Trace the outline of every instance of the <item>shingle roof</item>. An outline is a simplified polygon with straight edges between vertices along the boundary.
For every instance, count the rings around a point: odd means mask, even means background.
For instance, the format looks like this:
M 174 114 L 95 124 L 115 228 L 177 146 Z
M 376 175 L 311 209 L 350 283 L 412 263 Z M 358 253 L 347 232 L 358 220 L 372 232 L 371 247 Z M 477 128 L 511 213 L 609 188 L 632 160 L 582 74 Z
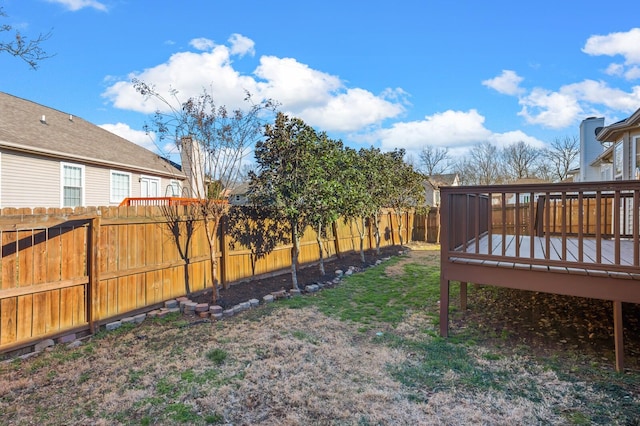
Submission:
M 162 157 L 146 149 L 80 118 L 0 91 L 0 147 L 82 162 L 154 174 L 182 179 L 184 175 L 179 169 Z

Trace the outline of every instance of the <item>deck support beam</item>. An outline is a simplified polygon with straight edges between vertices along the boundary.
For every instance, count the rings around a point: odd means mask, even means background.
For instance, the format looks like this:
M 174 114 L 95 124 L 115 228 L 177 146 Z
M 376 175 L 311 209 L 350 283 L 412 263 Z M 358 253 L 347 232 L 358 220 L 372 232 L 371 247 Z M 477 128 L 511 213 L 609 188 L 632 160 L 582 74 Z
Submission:
M 467 293 L 468 283 L 466 282 L 460 282 L 460 307 L 463 312 L 467 310 Z
M 440 285 L 440 335 L 443 337 L 448 337 L 448 321 L 449 299 L 449 295 L 450 281 L 442 277 L 441 276 Z
M 613 301 L 614 330 L 615 354 L 615 367 L 617 372 L 624 372 L 624 351 L 623 328 L 622 303 L 621 301 Z

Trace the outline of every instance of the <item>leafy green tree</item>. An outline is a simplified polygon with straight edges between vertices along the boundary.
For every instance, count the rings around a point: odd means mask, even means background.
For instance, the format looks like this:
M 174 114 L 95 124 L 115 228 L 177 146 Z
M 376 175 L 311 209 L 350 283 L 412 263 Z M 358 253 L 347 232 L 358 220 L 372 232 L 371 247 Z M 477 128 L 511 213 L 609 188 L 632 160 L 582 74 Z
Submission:
M 319 137 L 315 130 L 298 118 L 291 118 L 282 113 L 278 113 L 274 124 L 265 126 L 264 140 L 257 143 L 255 149 L 255 157 L 257 165 L 257 172 L 250 172 L 250 195 L 254 204 L 273 207 L 277 210 L 279 215 L 288 223 L 291 235 L 292 249 L 291 254 L 292 258 L 291 269 L 293 289 L 299 290 L 297 278 L 297 267 L 300 250 L 300 239 L 312 219 L 310 213 L 313 208 L 315 197 L 314 191 L 322 185 L 317 181 L 322 173 L 321 166 Z
M 380 165 L 377 161 L 381 155 L 379 149 L 371 148 L 358 151 L 351 149 L 345 149 L 345 166 L 343 178 L 348 184 L 343 193 L 344 200 L 341 213 L 346 223 L 351 222 L 355 224 L 360 240 L 360 251 L 361 261 L 365 264 L 364 241 L 366 236 L 368 223 L 374 226 L 378 222 L 374 219 L 380 210 L 379 190 L 381 181 L 378 175 L 380 171 Z
M 368 149 L 361 149 L 359 152 L 362 162 L 361 166 L 364 177 L 365 190 L 369 195 L 369 205 L 365 212 L 373 229 L 373 233 L 376 244 L 376 252 L 380 255 L 380 250 L 381 232 L 380 227 L 382 211 L 383 207 L 388 207 L 389 201 L 389 195 L 392 191 L 396 172 L 394 168 L 396 167 L 394 158 L 398 156 L 402 159 L 404 152 L 395 150 L 391 152 L 383 153 L 377 148 L 372 147 Z
M 328 138 L 325 133 L 320 133 L 318 139 L 318 145 L 315 149 L 317 162 L 314 168 L 316 173 L 313 179 L 309 181 L 310 191 L 308 219 L 315 229 L 319 255 L 319 270 L 321 275 L 325 275 L 323 238 L 327 237 L 327 230 L 328 226 L 338 220 L 343 202 L 343 193 L 346 182 L 342 178 L 342 171 L 346 167 L 343 146 L 342 142 Z
M 389 170 L 393 170 L 388 200 L 389 206 L 393 209 L 397 219 L 400 242 L 400 246 L 404 244 L 402 233 L 404 226 L 403 220 L 404 214 L 409 210 L 424 207 L 425 201 L 424 176 L 413 168 L 414 167 L 403 162 L 403 150 L 396 150 L 388 155 L 389 163 Z

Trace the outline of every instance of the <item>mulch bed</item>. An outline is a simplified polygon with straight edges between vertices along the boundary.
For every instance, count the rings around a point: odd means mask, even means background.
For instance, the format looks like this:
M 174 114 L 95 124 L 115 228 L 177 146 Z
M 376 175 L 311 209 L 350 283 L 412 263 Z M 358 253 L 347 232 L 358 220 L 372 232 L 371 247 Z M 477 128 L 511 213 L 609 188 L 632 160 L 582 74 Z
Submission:
M 334 257 L 324 261 L 326 275 L 321 276 L 318 263 L 298 268 L 297 273 L 298 286 L 302 290 L 308 285 L 318 282 L 327 282 L 335 278 L 335 270 L 345 271 L 351 266 L 361 268 L 373 265 L 377 260 L 397 255 L 403 250 L 400 245 L 381 247 L 379 256 L 375 250 L 364 251 L 366 263 L 362 263 L 359 251 L 343 253 L 339 258 Z M 290 269 L 286 269 L 280 274 L 265 278 L 254 279 L 233 284 L 227 289 L 220 289 L 220 297 L 216 303 L 226 309 L 251 299 L 257 299 L 262 301 L 262 297 L 276 291 L 293 289 Z M 192 298 L 194 302 L 201 303 L 211 302 L 211 293 L 207 292 Z

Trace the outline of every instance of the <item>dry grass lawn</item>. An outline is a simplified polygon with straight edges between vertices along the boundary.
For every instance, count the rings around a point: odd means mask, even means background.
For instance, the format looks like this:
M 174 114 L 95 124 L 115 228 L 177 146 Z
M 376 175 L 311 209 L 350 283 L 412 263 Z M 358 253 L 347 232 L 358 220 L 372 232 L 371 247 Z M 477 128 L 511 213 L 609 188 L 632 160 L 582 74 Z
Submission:
M 428 299 L 421 305 L 404 307 L 400 321 L 378 321 L 374 311 L 352 320 L 332 314 L 329 293 L 344 289 L 349 292 L 350 279 L 335 289 L 326 290 L 315 296 L 304 296 L 305 301 L 278 302 L 217 323 L 189 323 L 179 316 L 164 320 L 147 320 L 141 325 L 96 336 L 77 349 L 58 348 L 30 359 L 0 363 L 0 423 L 5 424 L 219 424 L 252 425 L 429 425 L 475 424 L 479 425 L 629 423 L 630 419 L 612 399 L 612 391 L 575 376 L 566 376 L 525 351 L 497 352 L 492 346 L 444 341 L 436 337 L 437 299 Z M 414 279 L 422 268 L 436 268 L 440 253 L 432 246 L 415 247 L 410 254 L 358 274 L 380 286 Z M 619 377 L 621 385 L 638 386 L 637 376 Z M 629 392 L 627 402 L 637 410 L 639 395 Z M 392 307 L 399 296 L 393 294 L 386 304 Z

